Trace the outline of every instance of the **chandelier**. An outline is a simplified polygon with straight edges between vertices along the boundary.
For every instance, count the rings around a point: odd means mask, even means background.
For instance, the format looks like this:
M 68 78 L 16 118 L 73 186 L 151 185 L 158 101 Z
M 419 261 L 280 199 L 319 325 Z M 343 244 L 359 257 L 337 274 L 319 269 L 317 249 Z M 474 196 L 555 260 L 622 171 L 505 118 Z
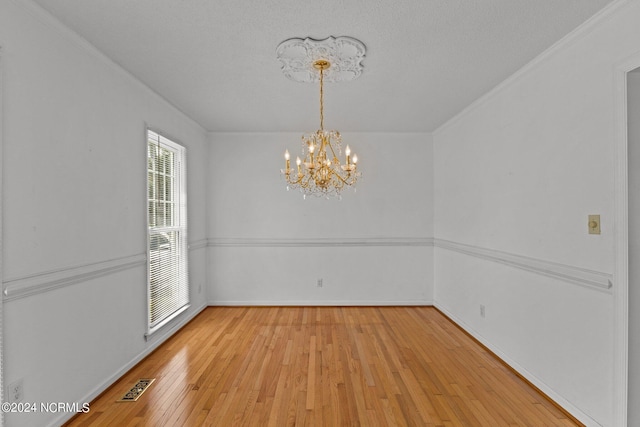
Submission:
M 346 37 L 335 38 L 331 37 L 323 41 L 292 39 L 281 44 L 277 50 L 281 61 L 286 55 L 287 48 L 303 46 L 308 51 L 312 51 L 311 56 L 326 55 L 312 61 L 305 71 L 312 70 L 319 76 L 305 74 L 304 80 L 300 78 L 300 73 L 296 74 L 290 71 L 299 71 L 292 67 L 287 68 L 288 62 L 282 69 L 290 78 L 300 81 L 313 81 L 317 78 L 320 84 L 320 128 L 313 133 L 302 135 L 301 157 L 297 155 L 295 169 L 291 167 L 290 151 L 285 150 L 285 168 L 280 170 L 287 183 L 287 189 L 299 189 L 305 198 L 309 195 L 328 198 L 333 197 L 341 198 L 341 192 L 346 187 L 354 187 L 361 174 L 357 168 L 358 159 L 347 144 L 343 155 L 341 135 L 337 130 L 324 130 L 324 95 L 323 86 L 326 72 L 334 71 L 332 81 L 353 79 L 359 75 L 361 68 L 359 63 L 364 55 L 364 46 L 359 41 Z M 339 63 L 335 70 L 329 70 L 334 65 L 327 57 Z M 300 67 L 300 63 L 294 63 Z

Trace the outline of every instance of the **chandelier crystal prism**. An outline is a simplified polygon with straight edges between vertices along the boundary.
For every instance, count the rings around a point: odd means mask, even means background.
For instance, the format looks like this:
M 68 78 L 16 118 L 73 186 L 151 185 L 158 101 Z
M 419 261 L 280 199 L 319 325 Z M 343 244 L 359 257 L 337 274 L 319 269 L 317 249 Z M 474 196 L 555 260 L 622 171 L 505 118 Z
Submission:
M 330 42 L 330 48 L 325 46 L 318 50 L 327 56 L 316 58 L 311 62 L 312 68 L 318 75 L 317 80 L 310 74 L 292 73 L 288 74 L 283 66 L 283 70 L 288 77 L 305 75 L 304 80 L 297 81 L 320 81 L 320 128 L 313 133 L 302 135 L 302 148 L 301 157 L 297 156 L 295 169 L 291 167 L 291 157 L 289 151 L 285 151 L 285 168 L 280 170 L 287 183 L 287 189 L 299 189 L 302 193 L 304 198 L 309 195 L 328 198 L 332 197 L 341 198 L 341 193 L 344 188 L 351 187 L 355 189 L 355 185 L 361 175 L 357 167 L 358 157 L 347 144 L 343 152 L 341 135 L 337 130 L 324 130 L 324 85 L 325 75 L 333 64 L 326 57 L 338 58 L 348 56 L 351 61 L 345 61 L 348 67 L 338 67 L 340 74 L 334 73 L 333 81 L 338 81 L 334 76 L 340 76 L 339 80 L 349 80 L 343 77 L 351 73 L 353 79 L 360 74 L 361 68 L 359 63 L 364 55 L 364 45 L 357 40 L 345 37 L 337 38 L 331 37 L 323 41 L 295 39 L 295 49 L 303 45 L 307 52 L 312 51 L 316 45 L 325 42 Z M 282 61 L 283 46 L 291 48 L 291 40 L 280 45 L 278 51 Z M 355 53 L 356 60 L 352 60 Z M 345 163 L 340 163 L 343 158 Z

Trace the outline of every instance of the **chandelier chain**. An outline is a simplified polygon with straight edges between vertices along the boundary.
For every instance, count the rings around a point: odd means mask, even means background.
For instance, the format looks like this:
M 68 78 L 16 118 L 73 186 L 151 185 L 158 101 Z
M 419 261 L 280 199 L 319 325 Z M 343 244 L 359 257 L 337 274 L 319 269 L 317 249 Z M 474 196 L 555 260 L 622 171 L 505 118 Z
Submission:
M 324 129 L 323 123 L 324 123 L 323 102 L 323 70 L 321 67 L 320 72 L 320 130 L 323 131 Z

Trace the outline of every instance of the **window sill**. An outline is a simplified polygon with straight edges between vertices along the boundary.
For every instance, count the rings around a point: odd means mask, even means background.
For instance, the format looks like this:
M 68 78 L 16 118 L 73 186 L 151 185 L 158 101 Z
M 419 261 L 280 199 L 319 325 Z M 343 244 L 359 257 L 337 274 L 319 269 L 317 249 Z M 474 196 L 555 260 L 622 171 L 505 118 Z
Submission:
M 148 330 L 145 334 L 145 340 L 149 341 L 149 339 L 153 334 L 161 329 L 166 325 L 176 318 L 190 307 L 190 304 L 186 304 L 186 305 L 176 311 L 161 322 Z

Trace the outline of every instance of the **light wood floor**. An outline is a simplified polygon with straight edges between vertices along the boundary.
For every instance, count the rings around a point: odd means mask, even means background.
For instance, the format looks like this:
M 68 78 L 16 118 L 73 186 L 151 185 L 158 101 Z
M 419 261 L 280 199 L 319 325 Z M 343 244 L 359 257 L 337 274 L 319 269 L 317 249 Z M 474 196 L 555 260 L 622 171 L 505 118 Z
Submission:
M 574 426 L 578 424 L 516 375 L 433 307 L 210 307 L 124 376 L 90 405 L 90 413 L 77 415 L 68 425 L 73 426 L 453 426 Z M 141 377 L 157 379 L 136 402 L 117 402 Z

